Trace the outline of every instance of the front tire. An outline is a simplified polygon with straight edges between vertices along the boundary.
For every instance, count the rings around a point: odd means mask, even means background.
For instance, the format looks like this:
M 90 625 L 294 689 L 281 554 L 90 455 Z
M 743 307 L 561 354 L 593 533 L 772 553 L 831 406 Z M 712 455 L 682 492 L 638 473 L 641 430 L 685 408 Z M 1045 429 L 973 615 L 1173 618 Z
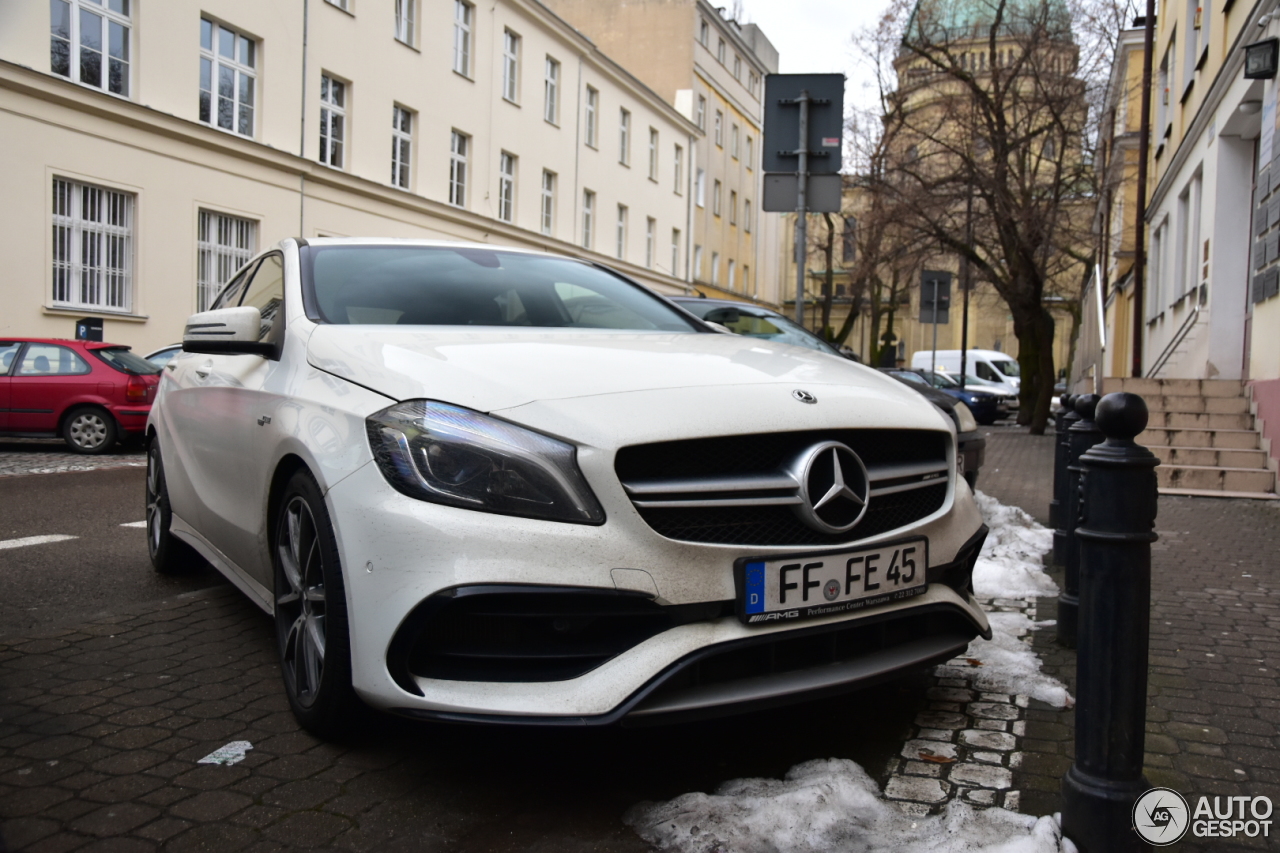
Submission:
M 183 567 L 190 554 L 190 550 L 171 533 L 172 514 L 160 451 L 158 438 L 153 438 L 148 449 L 146 485 L 146 524 L 148 551 L 151 562 L 156 571 L 165 574 L 175 573 Z
M 64 423 L 63 438 L 72 451 L 83 454 L 97 455 L 110 450 L 116 443 L 118 436 L 118 429 L 114 419 L 109 413 L 99 407 L 81 407 L 69 413 Z
M 276 632 L 286 694 L 295 717 L 305 729 L 323 738 L 335 738 L 349 731 L 360 705 L 352 686 L 348 624 L 344 584 L 333 529 L 322 494 L 312 475 L 303 469 L 292 476 L 283 492 L 272 538 Z

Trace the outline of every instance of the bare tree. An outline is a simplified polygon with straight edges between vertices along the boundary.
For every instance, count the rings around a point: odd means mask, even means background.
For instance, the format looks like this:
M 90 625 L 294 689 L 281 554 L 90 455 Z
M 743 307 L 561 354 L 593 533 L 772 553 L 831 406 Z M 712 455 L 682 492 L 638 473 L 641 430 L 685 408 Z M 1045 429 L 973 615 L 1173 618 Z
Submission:
M 985 0 L 962 4 L 949 0 L 896 0 L 877 26 L 855 37 L 855 45 L 878 85 L 880 120 L 875 142 L 856 154 L 868 188 L 890 218 L 881 239 L 967 261 L 975 278 L 992 285 L 1012 315 L 1022 373 L 1020 421 L 1037 433 L 1045 431 L 1056 374 L 1052 351 L 1057 324 L 1049 306 L 1077 302 L 1080 286 L 1093 259 L 1095 241 L 1091 232 L 1096 176 L 1091 164 L 1092 104 L 1105 81 L 1115 43 L 1104 28 L 1123 19 L 1116 0 L 1079 0 L 1069 9 L 1062 0 Z M 891 278 L 901 273 L 892 247 L 881 247 L 879 262 Z

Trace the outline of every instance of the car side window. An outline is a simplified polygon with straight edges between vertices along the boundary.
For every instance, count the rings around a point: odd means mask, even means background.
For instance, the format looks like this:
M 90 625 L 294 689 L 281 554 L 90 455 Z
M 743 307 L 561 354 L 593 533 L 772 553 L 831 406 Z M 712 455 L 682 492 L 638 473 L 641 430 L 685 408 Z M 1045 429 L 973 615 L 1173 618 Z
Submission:
M 977 374 L 980 379 L 991 381 L 999 381 L 1000 377 L 985 363 L 980 361 L 975 364 Z
M 24 353 L 17 372 L 17 376 L 45 376 L 89 374 L 92 368 L 81 356 L 69 348 L 52 344 L 30 343 Z
M 283 292 L 284 278 L 282 257 L 276 253 L 265 257 L 260 264 L 248 284 L 241 306 L 258 308 L 262 316 L 259 340 L 267 340 L 275 323 L 280 317 L 283 307 Z
M 17 342 L 0 342 L 0 375 L 7 375 L 11 369 L 18 352 L 21 348 L 22 344 Z
M 244 292 L 245 285 L 253 273 L 255 266 L 251 264 L 247 266 L 225 286 L 207 310 L 213 310 L 239 306 Z

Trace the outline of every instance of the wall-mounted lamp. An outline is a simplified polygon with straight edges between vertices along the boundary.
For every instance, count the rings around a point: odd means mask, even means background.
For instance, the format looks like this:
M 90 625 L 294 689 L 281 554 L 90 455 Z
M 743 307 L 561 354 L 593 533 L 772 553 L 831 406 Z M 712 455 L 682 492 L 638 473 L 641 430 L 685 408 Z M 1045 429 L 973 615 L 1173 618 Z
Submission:
M 1271 38 L 1245 46 L 1244 78 L 1249 79 L 1274 79 L 1277 74 L 1277 63 L 1280 56 L 1280 39 Z

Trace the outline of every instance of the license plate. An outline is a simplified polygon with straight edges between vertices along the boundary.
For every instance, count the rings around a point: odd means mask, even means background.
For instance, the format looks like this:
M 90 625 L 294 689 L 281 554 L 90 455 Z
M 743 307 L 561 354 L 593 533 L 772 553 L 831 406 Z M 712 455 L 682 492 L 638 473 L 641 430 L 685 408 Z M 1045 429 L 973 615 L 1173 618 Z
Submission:
M 857 550 L 772 558 L 748 558 L 737 561 L 740 619 L 749 624 L 764 624 L 853 611 L 922 594 L 927 590 L 928 539 L 920 537 Z

